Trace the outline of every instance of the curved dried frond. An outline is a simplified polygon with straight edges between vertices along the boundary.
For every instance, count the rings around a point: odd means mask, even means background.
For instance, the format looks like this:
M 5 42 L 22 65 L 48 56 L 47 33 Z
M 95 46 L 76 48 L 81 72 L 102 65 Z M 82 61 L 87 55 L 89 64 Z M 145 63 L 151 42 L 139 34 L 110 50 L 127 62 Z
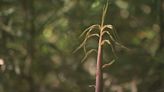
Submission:
M 102 32 L 102 37 L 105 33 L 108 34 L 110 38 L 116 45 L 121 47 L 122 48 L 127 49 L 125 50 L 130 50 L 130 49 L 121 44 L 115 40 L 111 34 L 110 35 L 109 31 L 106 31 L 106 30 Z M 116 32 L 116 34 L 117 34 L 117 33 Z
M 109 40 L 103 40 L 101 43 L 101 45 L 104 45 L 106 43 L 110 46 L 115 57 L 117 57 L 116 52 L 115 53 L 114 47 L 111 41 Z
M 89 27 L 83 31 L 81 34 L 80 37 L 82 37 L 87 32 L 88 35 L 91 31 L 93 31 L 93 29 L 96 29 L 96 27 L 99 28 L 99 25 L 98 24 L 96 24 Z M 89 31 L 88 30 L 89 30 Z M 87 31 L 88 31 L 88 32 Z
M 113 25 L 104 25 L 103 28 L 103 30 L 106 28 L 110 29 L 115 39 L 116 41 L 117 39 L 117 42 L 119 37 L 115 28 Z
M 108 34 L 110 38 L 116 45 L 121 47 L 127 50 L 131 50 L 128 48 L 116 41 L 115 40 L 111 34 L 107 31 L 103 31 L 102 35 L 104 35 L 106 32 Z M 108 43 L 109 43 L 109 42 L 108 41 Z M 111 43 L 110 42 L 110 44 L 111 44 Z
M 88 32 L 86 34 L 86 38 L 90 33 L 92 30 L 93 32 L 93 29 L 92 29 L 88 30 Z M 94 31 L 95 31 L 95 30 L 94 29 Z
M 103 65 L 102 68 L 105 68 L 111 65 L 116 61 L 114 59 L 108 63 Z
M 105 33 L 108 34 L 110 38 L 114 43 L 116 45 L 120 47 L 129 51 L 130 51 L 130 49 L 121 44 L 115 40 L 111 34 L 108 32 L 110 31 L 106 31 L 106 30 L 102 32 L 102 37 Z M 111 43 L 108 41 L 104 41 L 107 42 L 109 45 L 109 42 L 111 46 Z M 104 43 L 103 41 L 102 46 Z
M 97 52 L 97 50 L 96 49 L 92 49 L 88 51 L 87 52 L 81 62 L 82 64 L 83 62 L 88 56 L 89 55 L 93 52 Z
M 103 40 L 101 43 L 101 45 L 104 45 L 106 43 L 110 45 L 111 45 L 110 41 L 108 40 Z
M 106 30 L 102 32 L 102 36 L 105 34 L 107 34 L 113 42 L 116 42 L 116 39 L 114 39 L 110 32 Z
M 112 30 L 115 40 L 119 41 L 119 37 L 115 27 L 113 26 L 112 25 L 113 29 L 113 32 Z
M 106 28 L 113 30 L 113 25 L 112 25 L 108 24 L 110 25 L 105 25 L 101 28 L 104 30 Z
M 81 46 L 77 46 L 79 47 L 72 52 L 74 53 L 85 45 L 86 41 L 90 38 L 95 36 L 98 37 L 99 37 L 99 34 L 90 34 L 92 35 L 88 35 L 80 45 Z
M 95 33 L 95 34 L 88 35 L 87 39 L 89 39 L 91 37 L 95 36 L 99 38 L 99 34 Z
M 73 52 L 74 53 L 84 46 L 87 40 L 87 38 L 83 39 L 85 40 L 80 44 L 81 45 L 77 47 Z
M 83 48 L 85 55 L 87 53 L 86 49 L 86 45 L 84 45 Z
M 106 30 L 102 32 L 102 36 L 106 33 L 113 42 L 117 42 L 116 41 L 113 37 L 109 32 L 109 31 Z
M 130 49 L 123 45 L 117 42 L 115 42 L 116 45 L 128 51 L 130 51 Z
M 103 36 L 105 33 L 109 35 L 112 35 L 108 32 L 110 31 L 104 30 L 106 31 L 103 31 L 101 35 Z

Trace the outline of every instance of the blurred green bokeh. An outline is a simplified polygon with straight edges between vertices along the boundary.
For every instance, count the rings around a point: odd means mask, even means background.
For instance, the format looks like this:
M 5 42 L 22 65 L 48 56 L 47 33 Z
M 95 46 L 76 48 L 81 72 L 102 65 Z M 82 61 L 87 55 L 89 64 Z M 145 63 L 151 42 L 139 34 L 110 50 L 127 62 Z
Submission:
M 106 3 L 106 0 L 0 0 L 0 92 L 94 92 L 94 88 L 88 86 L 95 84 L 95 74 L 96 54 L 90 55 L 83 64 L 81 61 L 84 55 L 84 51 L 80 50 L 74 54 L 72 53 L 82 41 L 79 37 L 80 33 L 82 33 L 84 29 L 94 24 L 100 23 L 103 7 Z M 105 20 L 105 24 L 112 24 L 116 29 L 119 37 L 119 41 L 131 50 L 127 50 L 119 47 L 116 47 L 117 56 L 119 57 L 114 64 L 104 70 L 104 92 L 164 92 L 164 25 L 164 0 L 109 0 L 109 8 Z M 111 49 L 105 46 L 104 49 L 104 63 L 110 61 L 113 57 Z M 97 39 L 89 40 L 87 47 L 90 48 L 97 48 Z

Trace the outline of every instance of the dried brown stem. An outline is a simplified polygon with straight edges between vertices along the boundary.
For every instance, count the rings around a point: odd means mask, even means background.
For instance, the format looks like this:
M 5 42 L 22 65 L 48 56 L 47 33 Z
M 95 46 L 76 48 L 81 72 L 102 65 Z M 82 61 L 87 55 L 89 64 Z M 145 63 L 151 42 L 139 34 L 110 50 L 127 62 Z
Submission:
M 102 67 L 102 55 L 103 57 L 102 52 L 103 46 L 106 42 L 111 48 L 113 53 L 117 58 L 113 44 L 118 44 L 118 42 L 116 42 L 117 36 L 116 32 L 113 32 L 116 30 L 114 30 L 112 25 L 104 25 L 104 21 L 108 6 L 108 1 L 105 7 L 104 5 L 103 11 L 101 23 L 100 25 L 96 24 L 97 25 L 93 25 L 84 30 L 82 34 L 79 36 L 82 37 L 85 33 L 85 38 L 83 42 L 80 45 L 74 52 L 75 52 L 81 48 L 83 47 L 85 55 L 83 59 L 82 58 L 82 63 L 91 53 L 96 51 L 97 52 L 97 56 L 96 73 L 96 82 L 94 88 L 95 86 L 95 92 L 103 92 L 103 81 L 102 68 L 104 68 L 108 66 L 109 66 L 115 62 L 115 60 L 113 60 L 107 64 L 104 64 Z M 95 37 L 95 36 L 99 38 L 98 45 L 98 50 L 92 49 L 88 51 L 86 49 L 86 43 L 89 38 L 91 38 Z M 108 35 L 108 39 L 104 39 L 103 37 L 106 33 Z M 95 32 L 97 33 L 92 33 L 92 31 L 97 31 Z M 99 32 L 98 34 L 97 32 L 98 30 Z M 114 39 L 113 37 L 114 35 Z

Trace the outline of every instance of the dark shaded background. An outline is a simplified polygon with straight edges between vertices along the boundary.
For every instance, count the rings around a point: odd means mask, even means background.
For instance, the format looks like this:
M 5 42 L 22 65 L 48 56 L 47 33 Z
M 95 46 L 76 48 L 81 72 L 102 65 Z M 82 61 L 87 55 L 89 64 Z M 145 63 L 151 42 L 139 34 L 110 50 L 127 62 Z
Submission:
M 88 86 L 94 84 L 95 80 L 95 72 L 96 54 L 90 55 L 84 63 L 80 63 L 80 62 L 84 55 L 84 51 L 80 50 L 74 54 L 72 52 L 79 45 L 82 40 L 78 38 L 82 31 L 90 25 L 100 23 L 103 6 L 106 4 L 106 0 L 0 0 L 0 92 L 94 92 L 94 88 Z M 111 24 L 116 27 L 117 33 L 118 31 L 119 41 L 131 50 L 126 50 L 120 47 L 116 47 L 117 55 L 119 57 L 113 65 L 105 69 L 104 70 L 104 92 L 164 92 L 164 20 L 163 16 L 164 10 L 164 0 L 109 0 L 109 7 L 105 21 L 106 24 Z M 107 62 L 113 58 L 111 50 L 108 46 L 104 46 L 104 62 Z M 87 48 L 97 48 L 97 40 L 95 39 L 88 42 Z

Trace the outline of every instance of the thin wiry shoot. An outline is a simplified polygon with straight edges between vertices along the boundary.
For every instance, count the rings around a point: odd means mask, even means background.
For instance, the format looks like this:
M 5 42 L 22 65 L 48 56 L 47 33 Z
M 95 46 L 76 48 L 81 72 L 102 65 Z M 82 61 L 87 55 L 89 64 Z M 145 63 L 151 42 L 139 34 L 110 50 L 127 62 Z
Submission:
M 110 66 L 111 65 L 116 61 L 114 59 L 108 63 L 103 65 L 102 67 L 103 69 Z

